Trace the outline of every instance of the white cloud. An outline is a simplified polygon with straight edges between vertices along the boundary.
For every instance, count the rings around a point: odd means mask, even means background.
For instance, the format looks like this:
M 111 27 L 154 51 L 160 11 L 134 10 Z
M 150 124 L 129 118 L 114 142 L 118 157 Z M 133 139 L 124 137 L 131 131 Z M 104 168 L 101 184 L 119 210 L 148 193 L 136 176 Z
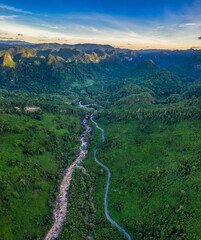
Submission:
M 195 26 L 197 24 L 195 23 L 187 23 L 183 25 L 190 26 Z
M 0 20 L 6 20 L 13 19 L 17 17 L 16 15 L 8 15 L 10 16 L 6 15 L 0 15 Z
M 179 27 L 187 27 L 196 26 L 198 24 L 194 23 L 182 23 L 184 24 L 179 24 Z
M 193 12 L 193 8 L 187 8 L 177 14 L 178 13 L 167 12 L 162 18 L 138 20 L 134 18 L 116 17 L 103 14 L 91 14 L 83 15 L 79 14 L 55 16 L 48 15 L 48 16 L 32 14 L 29 12 L 2 4 L 0 4 L 0 8 L 2 8 L 19 13 L 17 16 L 0 16 L 0 30 L 8 33 L 10 37 L 16 36 L 19 32 L 23 34 L 24 40 L 34 42 L 46 41 L 47 42 L 57 42 L 80 43 L 87 42 L 106 43 L 123 47 L 128 47 L 129 42 L 129 48 L 137 49 L 138 48 L 146 48 L 146 46 L 150 46 L 152 48 L 189 48 L 198 44 L 197 34 L 200 30 L 201 25 L 200 18 L 197 11 Z M 28 13 L 33 15 L 26 15 L 23 13 Z M 13 22 L 12 19 L 16 19 Z
M 33 14 L 31 12 L 22 10 L 23 9 L 20 9 L 10 6 L 4 4 L 0 4 L 0 8 L 3 9 L 16 12 L 20 13 L 31 14 Z

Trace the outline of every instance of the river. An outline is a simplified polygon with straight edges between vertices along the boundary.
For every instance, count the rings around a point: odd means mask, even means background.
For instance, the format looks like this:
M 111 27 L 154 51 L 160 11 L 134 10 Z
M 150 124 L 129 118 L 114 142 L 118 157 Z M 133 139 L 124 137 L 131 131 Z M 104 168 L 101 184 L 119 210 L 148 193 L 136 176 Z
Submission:
M 81 144 L 79 149 L 79 153 L 75 161 L 67 168 L 63 179 L 61 183 L 59 193 L 57 198 L 56 198 L 53 215 L 53 224 L 51 228 L 43 240 L 55 240 L 59 235 L 66 217 L 69 198 L 69 194 L 70 184 L 72 179 L 72 175 L 75 167 L 86 157 L 88 153 L 87 146 L 89 142 L 89 138 L 91 134 L 91 128 L 88 124 L 88 120 L 89 116 L 87 115 L 82 122 L 85 130 L 83 134 L 82 134 L 80 138 Z M 128 240 L 132 240 L 128 233 L 113 220 L 111 218 L 108 212 L 108 195 L 110 183 L 111 173 L 109 168 L 101 163 L 97 158 L 97 148 L 94 153 L 94 157 L 96 162 L 108 172 L 108 176 L 106 190 L 104 199 L 105 207 L 105 214 L 107 219 L 116 227 L 121 231 Z M 95 125 L 102 133 L 102 142 L 104 142 L 104 130 L 98 126 L 98 124 L 94 121 L 93 116 L 96 110 L 88 105 L 82 105 L 82 103 L 80 100 L 79 105 L 81 107 L 90 110 L 94 110 L 90 118 L 90 119 Z
M 70 184 L 72 179 L 72 175 L 77 164 L 78 166 L 80 162 L 84 160 L 88 153 L 87 147 L 89 140 L 89 139 L 91 132 L 91 128 L 88 124 L 88 120 L 89 116 L 86 116 L 82 122 L 82 124 L 84 128 L 84 132 L 80 137 L 81 144 L 79 149 L 79 153 L 76 159 L 66 170 L 63 179 L 61 183 L 59 192 L 58 196 L 55 201 L 54 207 L 53 218 L 53 224 L 51 228 L 45 237 L 44 240 L 54 240 L 58 237 L 63 226 L 64 221 L 65 221 L 68 208 L 69 194 Z

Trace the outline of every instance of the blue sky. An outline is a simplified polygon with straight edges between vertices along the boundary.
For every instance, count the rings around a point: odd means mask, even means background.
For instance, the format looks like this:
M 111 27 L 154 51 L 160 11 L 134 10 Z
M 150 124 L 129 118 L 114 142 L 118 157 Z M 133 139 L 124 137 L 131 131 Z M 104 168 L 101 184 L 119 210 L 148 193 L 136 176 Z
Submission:
M 141 0 L 84 0 L 80 1 L 59 0 L 55 1 L 23 0 L 9 0 L 0 2 L 0 40 L 23 40 L 33 42 L 40 42 L 79 43 L 89 42 L 94 43 L 110 44 L 115 46 L 134 49 L 157 48 L 184 49 L 194 47 L 201 48 L 201 41 L 197 38 L 201 36 L 201 0 Z

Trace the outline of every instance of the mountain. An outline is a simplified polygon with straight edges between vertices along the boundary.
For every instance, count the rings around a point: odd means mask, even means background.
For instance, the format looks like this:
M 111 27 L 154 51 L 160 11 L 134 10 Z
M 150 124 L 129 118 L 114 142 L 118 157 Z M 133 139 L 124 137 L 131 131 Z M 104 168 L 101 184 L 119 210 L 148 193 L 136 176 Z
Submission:
M 35 86 L 36 81 L 45 84 L 48 75 L 49 81 L 56 84 L 56 88 L 62 88 L 66 83 L 66 87 L 70 85 L 83 84 L 86 82 L 95 82 L 104 86 L 108 81 L 108 91 L 112 91 L 114 88 L 118 91 L 112 95 L 115 99 L 119 100 L 118 96 L 125 97 L 134 94 L 139 94 L 142 92 L 147 92 L 156 97 L 165 97 L 182 92 L 182 86 L 185 90 L 201 75 L 201 71 L 199 67 L 201 63 L 201 52 L 192 50 L 188 51 L 175 52 L 176 55 L 185 56 L 187 60 L 185 65 L 175 65 L 171 68 L 166 69 L 162 69 L 152 60 L 143 60 L 142 55 L 133 51 L 123 52 L 118 52 L 115 50 L 105 50 L 99 49 L 83 51 L 78 48 L 61 48 L 58 50 L 51 49 L 41 50 L 31 47 L 24 46 L 11 46 L 13 47 L 0 48 L 1 67 L 16 67 L 15 72 L 3 72 L 8 70 L 3 69 L 1 73 L 3 78 L 9 85 L 11 80 L 16 78 L 14 86 L 25 86 L 30 88 L 32 84 L 22 83 L 29 75 L 29 80 Z M 48 88 L 54 89 L 53 85 L 48 84 Z M 152 55 L 159 54 L 161 58 L 165 52 L 163 52 Z M 147 54 L 143 54 L 143 56 L 147 55 L 151 56 L 151 53 Z M 39 83 L 38 88 L 43 89 Z M 144 89 L 139 89 L 139 86 Z
M 146 52 L 142 53 L 141 51 L 138 51 L 139 57 L 142 60 L 140 61 L 147 60 L 153 60 L 158 66 L 168 68 L 166 67 L 176 66 L 180 66 L 188 62 L 189 62 L 189 60 L 192 56 L 197 54 L 199 55 L 201 51 L 199 50 L 190 49 L 186 50 L 173 50 L 175 51 L 167 50 L 163 50 L 156 52 Z
M 115 48 L 109 45 L 94 44 L 90 44 L 86 43 L 85 44 L 81 44 L 69 45 L 70 46 L 73 48 L 77 48 L 81 50 L 81 51 L 85 51 L 89 50 L 93 51 L 97 49 L 100 50 L 104 51 L 107 50 L 114 50 Z
M 159 70 L 159 67 L 151 60 L 147 60 L 140 62 L 135 68 L 128 73 L 128 76 L 132 78 L 135 77 L 141 77 L 145 76 L 149 74 L 151 74 Z
M 184 93 L 183 96 L 187 98 L 197 97 L 201 97 L 201 78 L 199 78 L 199 79 L 194 82 L 194 83 L 190 85 Z
M 182 52 L 182 58 L 180 62 L 180 64 L 174 64 L 174 59 L 172 62 L 172 67 L 171 65 L 168 69 L 173 72 L 177 75 L 181 77 L 186 79 L 186 81 L 191 82 L 195 80 L 200 77 L 201 73 L 201 51 L 199 50 L 187 50 L 186 52 Z
M 184 96 L 188 98 L 197 97 L 201 97 L 201 84 L 195 84 L 191 86 L 188 88 L 188 89 L 184 94 Z
M 146 87 L 150 89 L 159 97 L 166 97 L 172 94 L 175 94 L 180 92 L 181 90 L 181 81 L 177 76 L 170 72 L 166 69 L 160 69 L 160 70 L 152 74 L 146 76 L 143 80 L 141 84 Z
M 66 48 L 71 49 L 77 48 L 84 52 L 87 51 L 101 50 L 104 51 L 108 50 L 110 51 L 114 50 L 120 52 L 127 52 L 131 50 L 127 49 L 116 48 L 110 45 L 106 44 L 85 43 L 81 44 L 69 44 L 51 43 L 39 43 L 35 44 L 24 41 L 15 41 L 11 40 L 7 41 L 0 40 L 0 47 L 20 46 L 28 46 L 34 49 L 41 50 L 47 50 L 49 49 L 54 50 L 58 50 L 62 48 Z
M 117 229 L 107 222 L 103 208 L 105 188 L 106 174 L 94 162 L 94 149 L 98 148 L 98 159 L 111 170 L 113 177 L 109 187 L 110 201 L 107 208 L 114 218 L 130 235 L 132 239 L 201 239 L 200 227 L 201 223 L 200 187 L 201 103 L 201 52 L 192 50 L 182 51 L 162 51 L 156 52 L 119 51 L 115 49 L 99 49 L 95 46 L 87 46 L 81 50 L 82 46 L 70 48 L 58 45 L 43 45 L 40 49 L 30 46 L 13 46 L 0 48 L 0 140 L 1 144 L 0 159 L 0 196 L 0 233 L 1 239 L 43 239 L 51 225 L 53 206 L 63 174 L 76 158 L 79 147 L 79 138 L 86 135 L 81 123 L 85 116 L 90 116 L 94 111 L 80 108 L 78 102 L 80 101 L 97 109 L 92 117 L 105 132 L 105 141 L 101 144 L 101 135 L 95 129 L 95 125 L 91 125 L 93 132 L 90 138 L 89 156 L 83 161 L 87 174 L 77 167 L 73 173 L 70 190 L 68 214 L 60 233 L 59 239 L 98 239 L 119 240 L 123 237 Z M 24 231 L 21 231 L 22 220 L 24 224 Z
M 119 106 L 118 107 L 118 108 L 123 109 L 136 110 L 140 108 L 145 108 L 150 106 L 156 102 L 156 101 L 149 93 L 145 92 L 138 94 L 133 94 L 126 97 L 121 98 L 115 105 Z
M 0 64 L 4 67 L 14 68 L 15 67 L 15 63 L 12 58 L 12 57 L 9 53 L 5 53 L 0 59 Z
M 115 48 L 109 45 L 95 44 L 86 43 L 82 44 L 68 44 L 50 43 L 44 43 L 40 44 L 34 44 L 30 47 L 40 50 L 48 50 L 46 49 L 58 50 L 62 48 L 67 49 L 65 48 L 72 49 L 77 48 L 81 50 L 82 51 L 88 51 L 88 50 L 92 51 L 96 49 L 103 50 L 103 51 L 107 50 L 111 50 L 115 49 Z
M 146 92 L 151 93 L 149 94 L 153 94 L 153 92 L 149 89 L 143 86 L 138 85 L 131 82 L 128 82 L 128 84 L 125 80 L 124 84 L 125 85 L 118 90 L 120 91 L 117 91 L 114 97 L 118 99 L 129 96 L 129 95 L 133 95 L 140 94 Z
M 24 41 L 11 41 L 13 40 L 8 41 L 4 41 L 0 40 L 0 47 L 3 47 L 10 46 L 8 47 L 13 46 L 31 46 L 32 44 L 28 42 Z

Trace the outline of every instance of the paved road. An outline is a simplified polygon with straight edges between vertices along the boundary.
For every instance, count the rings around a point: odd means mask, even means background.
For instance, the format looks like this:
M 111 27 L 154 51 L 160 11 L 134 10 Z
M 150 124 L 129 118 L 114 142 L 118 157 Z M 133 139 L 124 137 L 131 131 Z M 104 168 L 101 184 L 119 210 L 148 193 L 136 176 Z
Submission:
M 95 124 L 98 129 L 102 131 L 102 142 L 104 142 L 104 130 L 98 126 L 98 125 L 93 119 L 93 113 L 90 118 L 91 121 Z
M 94 153 L 94 157 L 96 162 L 105 169 L 106 169 L 108 173 L 108 177 L 106 190 L 105 195 L 105 214 L 107 219 L 116 227 L 121 231 L 128 240 L 131 240 L 131 238 L 127 232 L 122 228 L 114 221 L 113 221 L 109 215 L 108 210 L 108 194 L 110 183 L 111 173 L 108 167 L 107 167 L 100 162 L 97 158 L 97 148 Z M 104 130 L 98 126 L 98 125 L 93 119 L 93 113 L 91 117 L 92 118 L 90 118 L 92 122 L 96 125 L 96 127 L 102 131 L 102 142 L 104 142 Z

